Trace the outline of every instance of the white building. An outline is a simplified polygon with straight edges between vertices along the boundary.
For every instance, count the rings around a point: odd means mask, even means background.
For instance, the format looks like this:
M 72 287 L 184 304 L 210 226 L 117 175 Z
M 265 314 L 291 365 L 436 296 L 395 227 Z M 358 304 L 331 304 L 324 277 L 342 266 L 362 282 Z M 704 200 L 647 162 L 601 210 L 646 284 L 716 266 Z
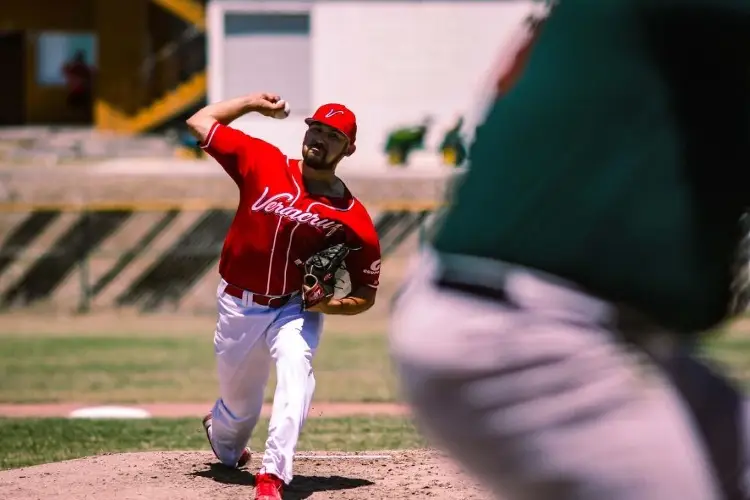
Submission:
M 288 155 L 299 155 L 305 127 L 303 120 L 319 105 L 328 102 L 340 102 L 351 108 L 359 118 L 358 152 L 346 163 L 356 168 L 381 168 L 385 164 L 384 145 L 388 132 L 396 127 L 419 124 L 427 115 L 433 117 L 434 123 L 427 142 L 430 156 L 437 165 L 436 148 L 447 129 L 463 114 L 470 123 L 481 94 L 480 89 L 498 65 L 499 58 L 532 9 L 543 7 L 544 3 L 532 0 L 442 0 L 424 1 L 410 0 L 356 1 L 212 0 L 208 6 L 208 100 L 212 102 L 256 91 L 276 92 L 291 103 L 292 114 L 288 120 L 272 120 L 252 114 L 237 121 L 236 126 L 251 134 L 274 143 Z

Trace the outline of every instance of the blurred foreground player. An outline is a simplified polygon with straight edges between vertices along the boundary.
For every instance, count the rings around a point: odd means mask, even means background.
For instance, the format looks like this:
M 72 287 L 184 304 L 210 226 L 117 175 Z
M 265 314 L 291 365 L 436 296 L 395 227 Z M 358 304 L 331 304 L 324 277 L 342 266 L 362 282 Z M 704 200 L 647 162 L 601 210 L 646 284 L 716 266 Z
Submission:
M 732 262 L 740 236 L 738 222 L 750 196 L 750 0 L 562 0 L 542 24 L 523 71 L 513 87 L 494 102 L 476 132 L 467 173 L 433 242 L 420 258 L 394 306 L 390 342 L 404 390 L 425 433 L 506 500 L 708 500 L 746 497 L 741 488 L 742 460 L 737 433 L 738 397 L 732 385 L 697 361 L 687 346 L 728 317 Z

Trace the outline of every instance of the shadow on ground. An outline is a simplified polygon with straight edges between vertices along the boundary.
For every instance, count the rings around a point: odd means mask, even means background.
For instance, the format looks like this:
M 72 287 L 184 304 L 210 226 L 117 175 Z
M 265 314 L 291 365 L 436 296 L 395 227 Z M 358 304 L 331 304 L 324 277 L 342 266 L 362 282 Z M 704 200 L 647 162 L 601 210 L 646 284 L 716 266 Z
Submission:
M 373 482 L 365 479 L 336 476 L 326 477 L 322 476 L 296 475 L 289 486 L 284 491 L 284 500 L 300 500 L 308 498 L 314 493 L 327 491 L 348 490 L 375 484 Z M 189 473 L 188 475 L 209 478 L 220 483 L 226 484 L 254 486 L 254 474 L 247 470 L 239 469 L 233 469 L 217 463 L 206 463 L 207 469 Z

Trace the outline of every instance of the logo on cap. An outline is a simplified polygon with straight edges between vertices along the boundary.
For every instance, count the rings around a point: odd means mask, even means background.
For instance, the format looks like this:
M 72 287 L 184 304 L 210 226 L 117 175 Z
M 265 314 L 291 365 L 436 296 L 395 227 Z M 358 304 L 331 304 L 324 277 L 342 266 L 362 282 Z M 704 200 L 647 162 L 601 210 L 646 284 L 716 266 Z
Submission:
M 334 110 L 332 109 L 328 111 L 328 112 L 325 116 L 325 118 L 330 118 L 336 115 L 337 114 L 344 114 L 344 111 L 340 110 Z

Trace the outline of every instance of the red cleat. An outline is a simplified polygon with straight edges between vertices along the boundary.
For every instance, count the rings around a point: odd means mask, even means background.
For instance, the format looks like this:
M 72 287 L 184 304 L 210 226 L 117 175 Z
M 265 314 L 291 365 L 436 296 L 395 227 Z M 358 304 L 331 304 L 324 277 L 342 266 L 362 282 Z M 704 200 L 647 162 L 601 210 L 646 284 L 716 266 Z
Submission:
M 283 485 L 283 481 L 275 475 L 271 474 L 258 473 L 255 478 L 256 490 L 255 500 L 282 500 Z

